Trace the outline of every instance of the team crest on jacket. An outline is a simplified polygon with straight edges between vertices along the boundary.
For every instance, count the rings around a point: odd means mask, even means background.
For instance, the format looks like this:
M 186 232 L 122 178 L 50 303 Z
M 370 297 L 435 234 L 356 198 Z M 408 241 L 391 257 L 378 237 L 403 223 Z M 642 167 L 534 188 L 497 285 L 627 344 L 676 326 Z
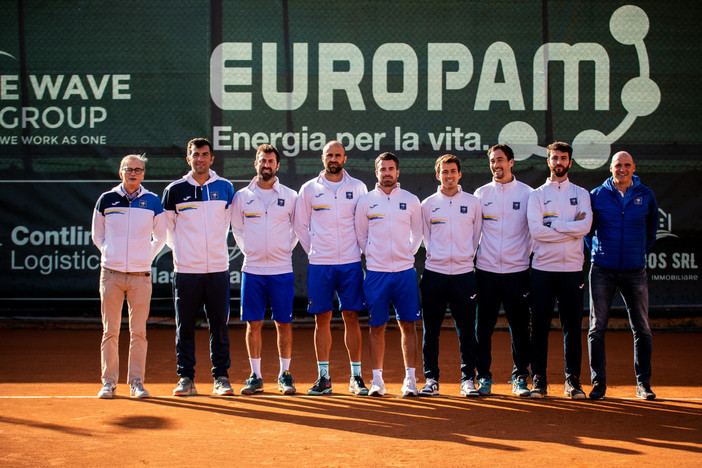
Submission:
M 353 192 L 348 191 L 347 193 L 346 191 L 346 199 L 353 199 Z
M 513 210 L 519 210 L 520 208 L 520 203 L 519 201 L 515 201 L 514 203 L 513 201 Z
M 573 205 L 577 205 L 577 198 L 570 198 L 570 204 Z
M 406 210 L 406 203 L 399 203 L 399 209 L 402 210 Z
M 146 208 L 147 206 L 147 201 L 142 199 L 143 200 L 139 200 L 139 207 L 142 208 Z
M 279 198 L 277 201 L 278 206 L 285 206 L 285 199 Z
M 219 199 L 219 195 L 217 191 L 214 191 L 210 192 L 210 199 L 213 200 L 217 200 Z
M 642 198 L 640 197 L 636 197 L 634 200 L 634 205 L 642 205 Z
M 468 207 L 466 206 L 460 206 L 460 213 L 465 214 L 468 212 Z

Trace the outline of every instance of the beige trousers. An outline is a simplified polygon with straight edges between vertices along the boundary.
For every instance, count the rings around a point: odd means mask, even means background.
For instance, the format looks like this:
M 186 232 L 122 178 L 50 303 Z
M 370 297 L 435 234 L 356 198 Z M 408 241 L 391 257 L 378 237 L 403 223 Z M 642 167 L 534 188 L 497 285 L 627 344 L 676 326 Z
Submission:
M 109 270 L 101 269 L 100 284 L 101 310 L 103 329 L 101 348 L 101 378 L 103 383 L 109 383 L 117 384 L 119 376 L 119 357 L 118 346 L 123 304 L 126 295 L 128 308 L 130 339 L 128 369 L 128 384 L 135 379 L 144 379 L 147 349 L 146 326 L 146 321 L 148 317 L 152 288 L 151 277 L 132 275 Z

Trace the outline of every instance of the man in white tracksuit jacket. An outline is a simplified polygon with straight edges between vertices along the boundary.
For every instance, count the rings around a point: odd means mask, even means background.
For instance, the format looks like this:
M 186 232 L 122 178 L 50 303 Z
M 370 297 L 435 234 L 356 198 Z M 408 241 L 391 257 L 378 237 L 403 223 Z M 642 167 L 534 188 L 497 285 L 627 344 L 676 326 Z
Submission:
M 330 326 L 335 293 L 339 300 L 339 307 L 345 326 L 345 343 L 350 361 L 351 373 L 348 390 L 355 395 L 367 395 L 368 391 L 361 376 L 361 365 L 362 337 L 358 319 L 359 312 L 366 309 L 362 291 L 363 275 L 361 260 L 361 251 L 357 243 L 354 228 L 356 206 L 360 198 L 368 192 L 363 182 L 350 176 L 343 168 L 347 158 L 343 145 L 337 141 L 330 141 L 323 147 L 322 160 L 325 169 L 315 178 L 307 182 L 301 187 L 296 205 L 295 231 L 302 247 L 308 255 L 309 261 L 307 278 L 308 296 L 308 312 L 315 316 L 315 330 L 314 334 L 318 373 L 318 379 L 308 391 L 309 395 L 323 395 L 333 392 L 329 370 L 329 359 L 332 342 Z
M 501 304 L 508 323 L 511 338 L 512 370 L 512 392 L 519 397 L 528 397 L 530 393 L 528 386 L 530 355 L 529 267 L 532 243 L 527 220 L 528 201 L 532 188 L 516 179 L 512 172 L 514 164 L 514 153 L 508 145 L 497 144 L 488 151 L 490 169 L 493 175 L 493 181 L 475 190 L 475 195 L 480 199 L 483 219 L 480 243 L 477 254 L 476 277 L 478 290 L 477 333 L 478 352 L 477 375 L 480 386 L 478 391 L 482 395 L 491 395 L 492 369 L 491 340 Z
M 235 193 L 232 212 L 232 231 L 238 246 L 244 255 L 240 306 L 241 320 L 247 322 L 246 341 L 251 368 L 251 373 L 240 393 L 248 395 L 263 391 L 263 381 L 261 369 L 262 327 L 266 306 L 270 299 L 272 317 L 276 325 L 280 370 L 276 381 L 282 394 L 290 395 L 296 392 L 289 368 L 292 355 L 292 313 L 294 294 L 294 277 L 292 265 L 292 252 L 297 242 L 293 227 L 297 192 L 281 184 L 275 175 L 280 167 L 280 154 L 274 146 L 264 143 L 258 147 L 254 164 L 257 174 L 248 186 Z
M 558 312 L 564 337 L 565 369 L 566 379 L 564 393 L 573 399 L 585 399 L 580 383 L 581 359 L 582 355 L 581 328 L 583 313 L 583 287 L 584 237 L 589 231 L 593 220 L 589 192 L 569 181 L 567 174 L 572 164 L 572 147 L 566 143 L 556 142 L 548 146 L 547 163 L 551 174 L 544 184 L 530 194 L 527 213 L 529 228 L 533 241 L 531 301 L 532 317 L 531 366 L 533 385 L 530 397 L 543 398 L 547 393 L 547 374 L 548 335 L 556 298 L 558 302 Z
M 477 289 L 474 267 L 474 258 L 481 232 L 482 219 L 479 199 L 462 189 L 458 183 L 462 175 L 460 161 L 455 155 L 447 154 L 438 158 L 435 164 L 436 177 L 440 184 L 436 192 L 422 202 L 423 236 L 426 249 L 426 262 L 420 285 L 423 307 L 423 344 L 422 349 L 426 382 L 419 395 L 439 395 L 439 336 L 448 305 L 453 318 L 458 337 L 461 362 L 461 394 L 470 397 L 479 395 L 474 383 L 477 347 L 475 329 Z
M 415 322 L 421 318 L 416 272 L 414 268 L 414 256 L 422 241 L 421 203 L 416 196 L 399 187 L 399 160 L 393 153 L 382 153 L 375 161 L 375 173 L 378 180 L 376 187 L 359 201 L 356 211 L 356 234 L 358 242 L 366 257 L 367 274 L 362 287 L 369 308 L 370 346 L 373 375 L 369 396 L 383 396 L 386 391 L 382 374 L 385 344 L 385 331 L 391 300 L 395 309 L 402 336 L 402 348 L 406 373 L 401 391 L 405 397 L 418 395 L 415 373 L 417 340 Z

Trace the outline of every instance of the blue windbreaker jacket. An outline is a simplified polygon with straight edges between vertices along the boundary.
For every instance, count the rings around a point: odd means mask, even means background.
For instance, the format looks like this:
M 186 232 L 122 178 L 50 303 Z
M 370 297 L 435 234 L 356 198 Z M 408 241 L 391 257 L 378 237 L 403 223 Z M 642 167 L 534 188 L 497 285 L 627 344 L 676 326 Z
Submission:
M 638 176 L 632 175 L 632 184 L 623 197 L 614 186 L 612 176 L 591 192 L 591 202 L 593 213 L 593 221 L 591 233 L 586 238 L 586 243 L 591 252 L 591 262 L 603 268 L 618 270 L 632 270 L 646 266 L 646 253 L 649 252 L 655 240 L 658 222 L 658 206 L 652 190 L 641 183 Z

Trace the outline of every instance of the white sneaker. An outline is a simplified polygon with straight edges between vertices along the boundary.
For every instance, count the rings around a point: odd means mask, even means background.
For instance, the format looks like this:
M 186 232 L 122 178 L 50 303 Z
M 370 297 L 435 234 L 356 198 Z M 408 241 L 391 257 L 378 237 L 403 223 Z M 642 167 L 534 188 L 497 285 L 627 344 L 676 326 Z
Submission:
M 418 396 L 418 391 L 416 379 L 411 377 L 406 377 L 403 382 L 401 389 L 401 391 L 405 397 L 410 396 Z
M 134 379 L 130 385 L 130 396 L 138 398 L 149 398 L 150 394 L 144 387 L 141 379 Z
M 98 398 L 105 399 L 109 399 L 113 398 L 116 388 L 116 387 L 113 383 L 109 382 L 103 384 L 103 386 L 97 395 Z
M 429 378 L 423 387 L 419 392 L 419 396 L 430 396 L 439 395 L 439 384 L 437 380 Z
M 479 396 L 479 391 L 476 389 L 474 381 L 472 379 L 466 380 L 461 383 L 461 394 L 467 397 L 475 397 Z
M 386 394 L 386 390 L 384 382 L 382 379 L 372 379 L 369 391 L 369 395 L 378 397 L 379 396 L 383 396 Z

